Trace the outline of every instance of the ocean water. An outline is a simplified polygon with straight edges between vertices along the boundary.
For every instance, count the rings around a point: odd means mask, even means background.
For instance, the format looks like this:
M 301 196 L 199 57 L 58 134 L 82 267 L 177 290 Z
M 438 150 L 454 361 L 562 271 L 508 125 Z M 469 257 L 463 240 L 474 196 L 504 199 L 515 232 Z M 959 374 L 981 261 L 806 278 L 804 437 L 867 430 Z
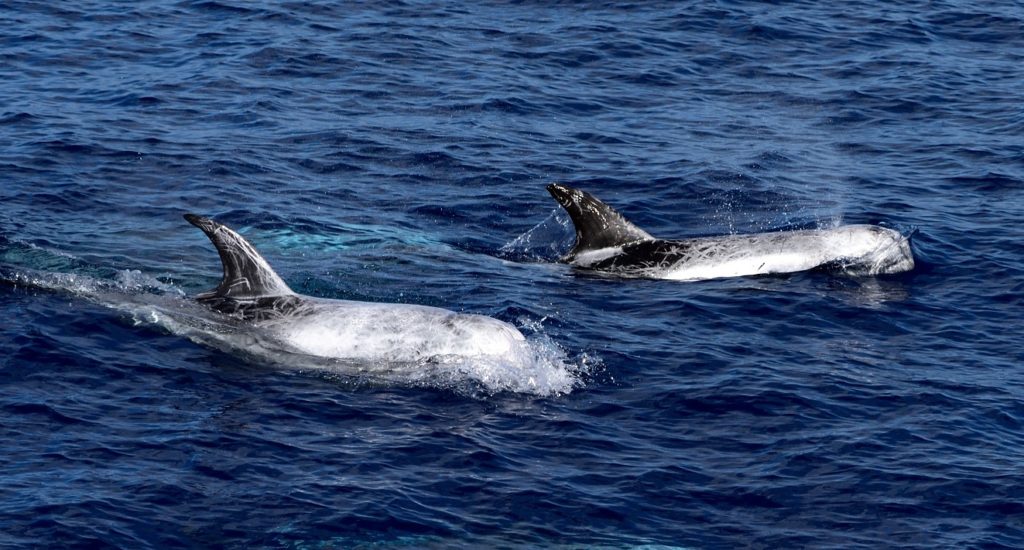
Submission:
M 584 3 L 566 2 L 224 2 L 3 2 L 0 20 L 0 546 L 67 548 L 737 548 L 1010 548 L 1024 546 L 1024 224 L 1024 5 L 1019 2 L 745 2 Z M 188 211 L 215 217 L 244 233 L 295 290 L 320 297 L 423 304 L 495 317 L 520 327 L 536 354 L 522 365 L 335 366 L 276 360 L 216 345 L 160 313 L 217 284 L 221 265 L 206 237 L 181 218 Z M 878 222 L 912 234 L 917 267 L 910 273 L 875 278 L 813 273 L 682 282 L 600 278 L 556 262 L 574 238 L 567 218 L 543 188 L 553 180 L 589 190 L 651 234 L 668 238 Z

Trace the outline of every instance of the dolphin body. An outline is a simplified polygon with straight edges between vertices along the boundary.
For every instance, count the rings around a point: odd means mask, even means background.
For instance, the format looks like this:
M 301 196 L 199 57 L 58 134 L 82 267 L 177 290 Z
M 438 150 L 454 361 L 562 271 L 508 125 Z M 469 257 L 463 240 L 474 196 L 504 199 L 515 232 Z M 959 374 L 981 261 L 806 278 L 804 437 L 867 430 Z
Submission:
M 803 230 L 671 240 L 657 239 L 628 221 L 612 208 L 586 192 L 558 184 L 550 184 L 546 189 L 568 213 L 575 227 L 576 239 L 574 247 L 560 260 L 575 266 L 623 277 L 687 280 L 792 272 L 831 267 L 856 275 L 892 274 L 911 270 L 915 265 L 908 238 L 894 230 L 873 225 L 851 225 L 828 229 Z
M 223 277 L 217 288 L 194 297 L 199 303 L 248 327 L 262 338 L 272 338 L 276 347 L 282 347 L 290 352 L 328 359 L 406 363 L 461 358 L 503 358 L 520 353 L 526 341 L 522 333 L 510 324 L 483 315 L 461 314 L 439 308 L 409 304 L 379 303 L 326 299 L 300 295 L 292 291 L 248 241 L 230 228 L 209 218 L 188 214 L 184 218 L 203 231 L 215 246 L 223 263 Z

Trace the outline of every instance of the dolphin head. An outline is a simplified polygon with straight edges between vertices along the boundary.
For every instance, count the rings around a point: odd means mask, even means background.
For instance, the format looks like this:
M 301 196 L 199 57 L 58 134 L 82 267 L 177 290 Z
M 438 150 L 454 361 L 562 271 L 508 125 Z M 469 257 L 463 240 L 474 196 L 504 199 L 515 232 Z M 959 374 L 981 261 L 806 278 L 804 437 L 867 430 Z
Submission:
M 910 240 L 913 233 L 905 235 L 895 230 L 873 225 L 849 226 L 852 237 L 861 243 L 864 248 L 864 253 L 859 257 L 855 265 L 847 266 L 848 271 L 869 275 L 888 274 L 899 273 L 912 270 L 915 266 Z

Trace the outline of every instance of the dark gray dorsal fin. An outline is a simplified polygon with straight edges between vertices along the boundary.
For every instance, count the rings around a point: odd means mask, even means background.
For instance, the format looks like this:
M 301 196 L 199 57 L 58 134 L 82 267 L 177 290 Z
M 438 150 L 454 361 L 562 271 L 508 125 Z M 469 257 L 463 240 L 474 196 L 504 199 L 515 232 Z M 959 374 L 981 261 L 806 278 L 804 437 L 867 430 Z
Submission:
M 576 233 L 576 244 L 563 260 L 571 261 L 581 253 L 640 241 L 653 240 L 652 236 L 629 222 L 613 209 L 587 192 L 555 183 L 547 186 L 549 192 L 568 213 L 575 227 Z
M 184 218 L 204 232 L 216 247 L 223 264 L 223 278 L 215 290 L 198 295 L 196 299 L 229 298 L 242 300 L 295 294 L 273 270 L 262 256 L 240 235 L 226 226 L 211 219 L 187 213 Z

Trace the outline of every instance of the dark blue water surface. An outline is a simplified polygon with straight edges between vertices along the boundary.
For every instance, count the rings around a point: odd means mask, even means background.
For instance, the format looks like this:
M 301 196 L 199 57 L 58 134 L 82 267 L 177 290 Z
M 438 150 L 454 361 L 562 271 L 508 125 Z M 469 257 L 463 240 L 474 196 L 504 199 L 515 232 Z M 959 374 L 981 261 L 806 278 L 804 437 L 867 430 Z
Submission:
M 0 415 L 0 546 L 164 548 L 213 546 L 302 548 L 399 547 L 1022 547 L 1024 535 L 1024 4 L 1017 2 L 686 2 L 625 4 L 388 2 L 12 2 L 0 3 Z M 287 366 L 201 345 L 179 331 L 88 297 L 98 285 L 134 299 L 201 292 L 217 284 L 221 266 L 209 241 L 180 217 L 188 211 L 213 216 L 243 232 L 297 291 L 323 297 L 422 304 L 493 316 L 518 326 L 550 358 L 536 372 L 563 376 L 563 384 L 508 369 L 486 379 L 470 368 L 399 378 Z M 567 219 L 543 188 L 553 180 L 590 190 L 655 236 L 682 237 L 855 223 L 883 223 L 914 235 L 915 271 L 870 279 L 817 273 L 682 282 L 597 278 L 555 262 L 574 237 Z

